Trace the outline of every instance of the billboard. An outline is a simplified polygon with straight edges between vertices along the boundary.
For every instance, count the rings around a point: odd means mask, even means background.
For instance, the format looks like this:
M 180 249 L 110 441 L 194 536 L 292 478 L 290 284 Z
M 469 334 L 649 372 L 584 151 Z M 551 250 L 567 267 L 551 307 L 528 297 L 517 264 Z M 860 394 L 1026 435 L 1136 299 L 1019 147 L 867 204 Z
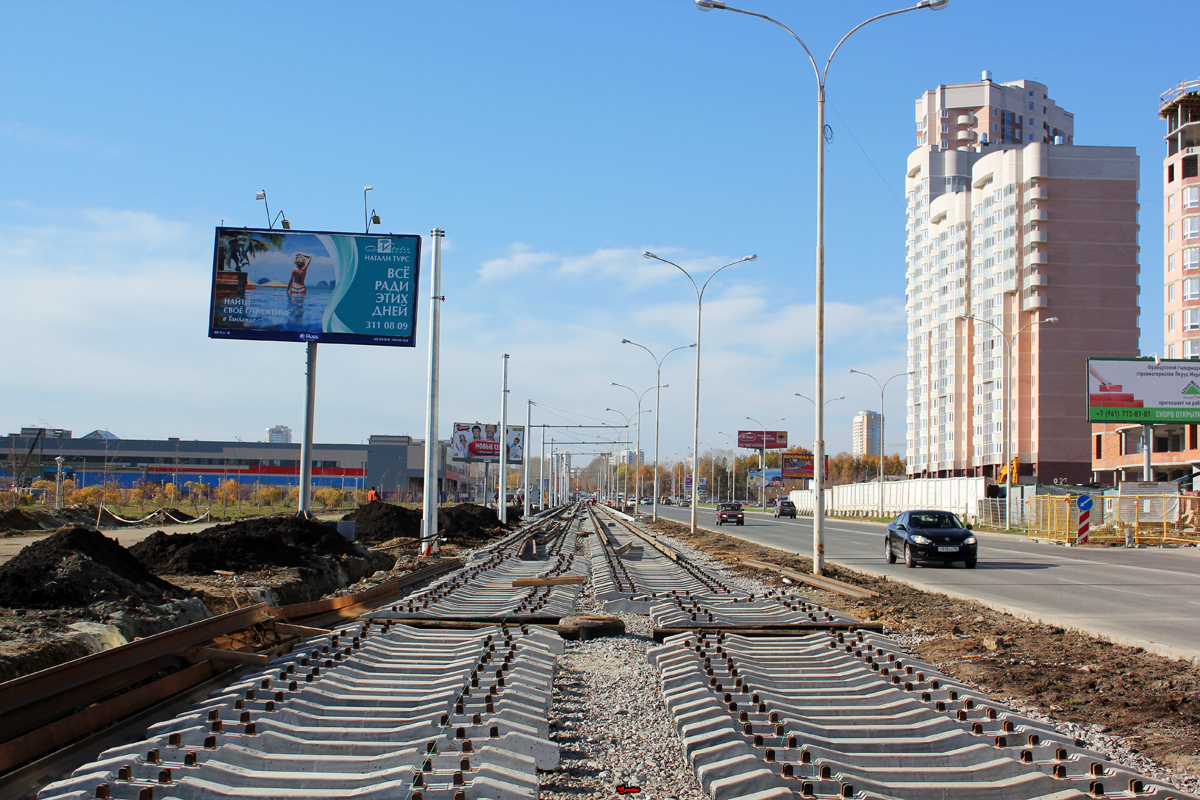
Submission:
M 415 235 L 360 234 L 217 227 L 216 231 L 209 323 L 209 338 L 320 342 L 414 347 L 421 238 Z
M 801 453 L 797 454 L 782 454 L 782 477 L 786 479 L 814 479 L 813 468 L 814 455 L 810 453 Z M 828 478 L 828 457 L 826 454 L 825 461 L 824 477 Z
M 1106 422 L 1150 424 L 1157 423 L 1200 423 L 1200 360 L 1173 360 L 1089 358 L 1087 362 L 1088 374 L 1088 422 Z
M 495 423 L 453 423 L 451 460 L 473 462 L 499 463 L 501 444 L 499 436 L 499 425 Z M 521 464 L 525 444 L 524 426 L 507 426 L 505 440 L 508 464 Z
M 783 486 L 783 477 L 779 468 L 767 468 L 766 471 L 768 486 Z M 748 475 L 752 484 L 758 486 L 762 484 L 761 469 L 749 469 Z
M 701 476 L 698 485 L 698 491 L 706 492 L 708 481 L 706 476 Z M 692 485 L 692 476 L 688 475 L 684 478 L 685 491 L 691 491 Z
M 752 449 L 764 449 L 764 432 L 760 430 L 754 431 L 738 430 L 738 447 Z M 766 431 L 766 449 L 787 449 L 787 431 Z

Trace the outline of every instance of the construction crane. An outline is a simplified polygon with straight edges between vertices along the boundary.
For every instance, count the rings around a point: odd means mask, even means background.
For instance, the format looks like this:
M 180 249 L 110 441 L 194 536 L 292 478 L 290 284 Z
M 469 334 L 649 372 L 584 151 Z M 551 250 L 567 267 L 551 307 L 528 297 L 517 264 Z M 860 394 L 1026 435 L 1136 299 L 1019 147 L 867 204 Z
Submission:
M 45 428 L 39 428 L 20 467 L 16 472 L 14 479 L 14 488 L 23 486 L 22 480 L 31 458 L 32 454 L 45 432 Z

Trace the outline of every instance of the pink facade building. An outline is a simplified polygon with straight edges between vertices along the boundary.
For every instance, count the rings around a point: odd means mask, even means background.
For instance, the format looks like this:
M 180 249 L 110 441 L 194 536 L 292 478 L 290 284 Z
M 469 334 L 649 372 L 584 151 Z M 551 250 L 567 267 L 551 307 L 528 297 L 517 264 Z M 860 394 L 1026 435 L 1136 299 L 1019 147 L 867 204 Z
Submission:
M 1167 359 L 1200 359 L 1200 163 L 1200 78 L 1178 84 L 1160 97 L 1160 115 L 1166 122 L 1163 180 L 1164 304 L 1164 353 Z M 1093 469 L 1096 479 L 1105 483 L 1144 478 L 1143 426 L 1106 424 L 1093 426 Z M 1200 430 L 1197 425 L 1154 424 L 1151 455 L 1152 480 L 1174 480 L 1192 475 L 1200 463 Z
M 1076 146 L 1071 115 L 1048 98 L 1045 86 L 1028 80 L 996 84 L 986 72 L 981 82 L 937 87 L 916 101 L 917 147 L 908 157 L 906 301 L 909 321 L 908 350 L 907 456 L 909 473 L 916 476 L 998 475 L 1007 457 L 1018 457 L 1020 478 L 1086 480 L 1091 477 L 1092 429 L 1086 418 L 1086 357 L 1136 357 L 1139 332 L 1138 275 L 1138 158 L 1133 148 Z

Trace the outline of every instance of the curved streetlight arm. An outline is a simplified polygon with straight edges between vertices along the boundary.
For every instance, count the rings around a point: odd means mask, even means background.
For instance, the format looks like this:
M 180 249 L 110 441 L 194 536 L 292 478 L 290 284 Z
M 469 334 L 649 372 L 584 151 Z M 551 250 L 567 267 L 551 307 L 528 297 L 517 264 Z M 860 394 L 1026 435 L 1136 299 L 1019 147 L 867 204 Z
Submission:
M 843 43 L 853 34 L 866 25 L 877 20 L 924 8 L 938 9 L 943 8 L 949 0 L 941 0 L 935 3 L 930 0 L 923 0 L 917 5 L 880 14 L 867 19 L 846 33 L 833 49 L 826 63 L 825 68 L 819 79 L 822 90 L 825 85 L 829 68 L 834 56 Z
M 800 37 L 784 24 L 773 18 L 760 13 L 715 3 L 702 3 L 697 0 L 697 5 L 703 10 L 724 10 L 759 18 L 773 23 L 787 31 L 801 46 L 808 56 L 818 82 L 823 88 L 824 80 L 812 53 Z

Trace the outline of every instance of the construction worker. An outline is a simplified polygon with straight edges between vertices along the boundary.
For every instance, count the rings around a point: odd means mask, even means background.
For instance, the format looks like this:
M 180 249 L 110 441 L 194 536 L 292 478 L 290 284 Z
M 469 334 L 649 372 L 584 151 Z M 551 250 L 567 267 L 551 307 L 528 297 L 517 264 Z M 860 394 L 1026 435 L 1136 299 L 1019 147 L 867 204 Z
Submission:
M 375 502 L 381 500 L 380 496 L 375 487 L 373 487 L 368 490 L 367 494 L 367 498 L 368 502 Z

